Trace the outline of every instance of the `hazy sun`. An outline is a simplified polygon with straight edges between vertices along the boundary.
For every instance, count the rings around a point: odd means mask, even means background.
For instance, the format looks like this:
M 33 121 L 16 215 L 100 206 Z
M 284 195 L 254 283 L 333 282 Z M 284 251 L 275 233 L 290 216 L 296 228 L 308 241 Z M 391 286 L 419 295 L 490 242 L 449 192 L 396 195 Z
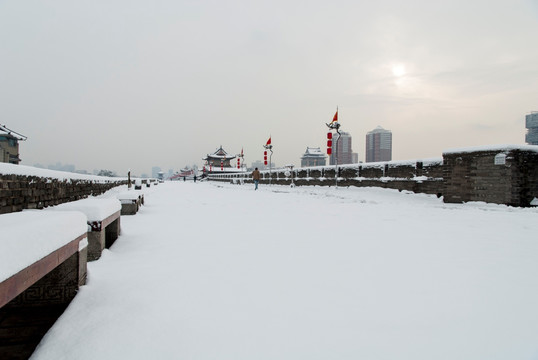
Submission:
M 395 77 L 400 77 L 406 74 L 405 66 L 402 64 L 392 65 L 392 72 Z

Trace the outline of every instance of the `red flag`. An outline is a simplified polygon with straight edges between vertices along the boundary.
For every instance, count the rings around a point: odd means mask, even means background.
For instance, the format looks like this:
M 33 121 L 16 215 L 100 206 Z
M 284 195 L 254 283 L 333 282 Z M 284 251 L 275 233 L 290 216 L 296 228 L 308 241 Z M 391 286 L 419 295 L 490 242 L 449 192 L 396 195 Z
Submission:
M 270 145 L 271 143 L 271 136 L 267 141 L 266 145 Z
M 338 110 L 337 110 L 333 118 L 332 122 L 338 122 Z
M 241 156 L 243 156 L 243 147 L 241 151 Z

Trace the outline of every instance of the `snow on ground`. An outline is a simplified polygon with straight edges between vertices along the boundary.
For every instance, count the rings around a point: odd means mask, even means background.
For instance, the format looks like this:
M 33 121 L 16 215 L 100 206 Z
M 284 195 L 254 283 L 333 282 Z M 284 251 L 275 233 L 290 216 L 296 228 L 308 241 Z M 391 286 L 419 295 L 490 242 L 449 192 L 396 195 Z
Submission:
M 445 203 L 435 197 L 374 188 L 266 187 L 254 192 L 252 185 L 179 182 L 161 184 L 146 195 L 146 204 L 135 217 L 122 216 L 122 235 L 100 260 L 89 264 L 89 281 L 35 351 L 32 360 L 61 359 L 335 359 L 474 359 L 538 359 L 538 210 L 479 203 L 459 205 Z

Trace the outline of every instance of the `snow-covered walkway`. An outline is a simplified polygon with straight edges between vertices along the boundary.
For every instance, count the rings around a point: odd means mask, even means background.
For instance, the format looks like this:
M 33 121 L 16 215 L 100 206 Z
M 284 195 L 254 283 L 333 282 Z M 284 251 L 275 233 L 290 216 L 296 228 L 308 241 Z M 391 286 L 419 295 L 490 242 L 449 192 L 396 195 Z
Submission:
M 100 260 L 89 264 L 89 280 L 34 354 L 32 360 L 89 359 L 227 359 L 232 360 L 297 359 L 424 359 L 523 360 L 538 359 L 538 209 L 520 209 L 488 204 L 447 205 L 435 197 L 371 188 L 312 188 L 264 187 L 254 192 L 252 186 L 182 182 L 161 184 L 146 196 L 146 204 L 135 217 L 122 217 L 122 235 Z

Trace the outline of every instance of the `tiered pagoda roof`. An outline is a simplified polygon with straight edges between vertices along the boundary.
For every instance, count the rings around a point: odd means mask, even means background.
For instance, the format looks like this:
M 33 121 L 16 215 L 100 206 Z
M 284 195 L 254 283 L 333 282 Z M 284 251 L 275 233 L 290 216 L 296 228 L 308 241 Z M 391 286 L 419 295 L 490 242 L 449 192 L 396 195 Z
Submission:
M 218 149 L 213 153 L 211 154 L 207 154 L 206 158 L 202 159 L 208 161 L 211 160 L 230 160 L 235 158 L 237 156 L 228 154 L 222 147 L 222 144 L 219 149 Z

